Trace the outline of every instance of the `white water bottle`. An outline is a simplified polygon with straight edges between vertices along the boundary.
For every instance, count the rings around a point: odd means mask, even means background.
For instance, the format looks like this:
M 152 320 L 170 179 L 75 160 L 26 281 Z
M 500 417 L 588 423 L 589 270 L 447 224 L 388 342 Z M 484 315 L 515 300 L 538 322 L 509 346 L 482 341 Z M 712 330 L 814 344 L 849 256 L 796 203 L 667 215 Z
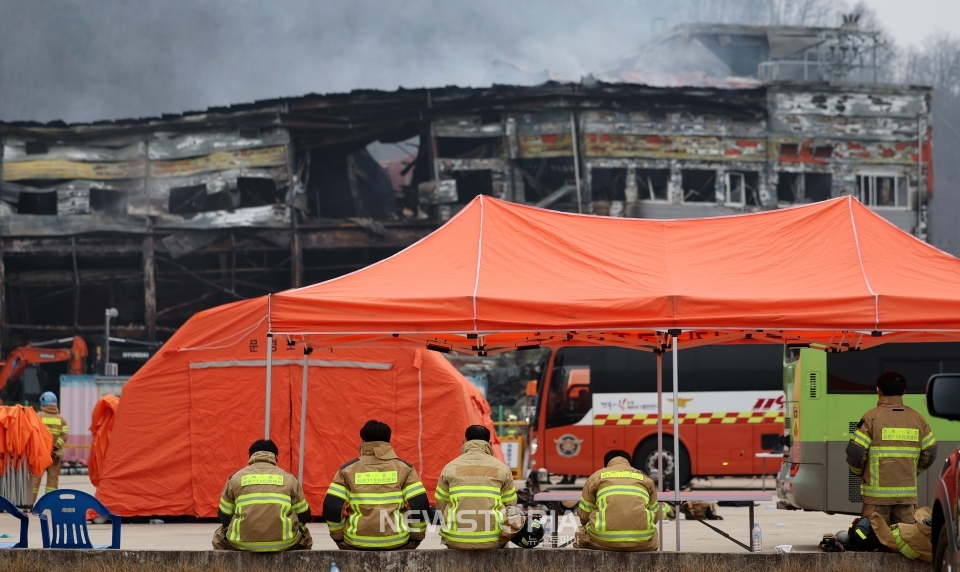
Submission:
M 760 527 L 758 522 L 755 522 L 752 531 L 752 538 L 751 551 L 755 553 L 762 552 L 762 535 Z

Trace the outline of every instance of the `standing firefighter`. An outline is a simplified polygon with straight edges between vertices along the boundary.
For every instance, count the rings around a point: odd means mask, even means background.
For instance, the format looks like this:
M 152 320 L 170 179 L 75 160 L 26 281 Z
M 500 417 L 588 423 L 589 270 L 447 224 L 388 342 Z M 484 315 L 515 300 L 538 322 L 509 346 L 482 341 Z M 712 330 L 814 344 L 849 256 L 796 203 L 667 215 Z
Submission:
M 448 463 L 441 472 L 436 491 L 436 506 L 443 516 L 444 524 L 440 532 L 443 544 L 451 548 L 470 550 L 502 548 L 511 540 L 520 547 L 535 547 L 542 538 L 543 530 L 539 522 L 531 522 L 528 528 L 524 528 L 525 518 L 517 509 L 517 495 L 512 473 L 504 463 L 494 457 L 490 442 L 491 432 L 483 425 L 474 425 L 467 428 L 460 456 Z
M 917 476 L 932 465 L 936 457 L 936 439 L 922 415 L 902 403 L 907 380 L 899 373 L 887 371 L 877 379 L 878 407 L 867 412 L 860 421 L 846 449 L 847 462 L 853 473 L 861 477 L 862 517 L 877 513 L 888 525 L 899 523 L 914 524 L 917 501 Z
M 581 499 L 578 508 L 578 514 L 584 526 L 577 531 L 575 547 L 580 548 L 620 551 L 653 551 L 658 549 L 658 538 L 656 524 L 659 520 L 658 504 L 655 485 L 649 477 L 631 465 L 629 452 L 620 450 L 608 451 L 604 458 L 605 467 L 589 477 L 584 485 Z
M 294 549 L 312 549 L 312 538 L 306 526 L 311 514 L 301 486 L 295 477 L 277 466 L 278 447 L 272 440 L 258 440 L 250 446 L 248 464 L 229 478 L 221 496 L 218 512 L 218 517 L 222 526 L 216 531 L 213 540 L 213 548 L 219 550 L 238 550 L 256 552 L 276 552 Z
M 426 513 L 429 508 L 429 501 L 425 489 L 412 465 L 400 459 L 390 444 L 391 430 L 387 424 L 371 419 L 361 429 L 360 457 L 343 465 L 335 476 L 324 499 L 323 516 L 327 522 L 331 537 L 340 549 L 378 550 L 415 549 L 424 538 L 426 530 Z
M 57 406 L 57 398 L 54 393 L 47 391 L 40 396 L 41 408 L 39 414 L 40 419 L 53 437 L 53 446 L 51 454 L 53 463 L 46 470 L 47 479 L 45 493 L 58 489 L 59 478 L 63 456 L 64 446 L 69 434 L 69 428 L 67 423 L 60 413 Z M 35 503 L 38 496 L 42 475 L 33 475 L 33 494 Z

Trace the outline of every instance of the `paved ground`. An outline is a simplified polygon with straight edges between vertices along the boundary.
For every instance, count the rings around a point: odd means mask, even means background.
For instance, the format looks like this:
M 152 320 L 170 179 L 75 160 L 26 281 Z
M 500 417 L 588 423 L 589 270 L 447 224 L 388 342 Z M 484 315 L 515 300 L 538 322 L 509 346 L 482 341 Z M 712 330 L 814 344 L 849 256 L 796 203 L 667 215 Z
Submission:
M 755 506 L 755 516 L 762 529 L 764 552 L 773 551 L 777 544 L 792 544 L 795 550 L 815 551 L 823 532 L 835 532 L 846 527 L 853 517 L 841 515 L 832 516 L 821 513 L 776 510 L 773 501 Z M 124 524 L 122 531 L 122 549 L 181 550 L 207 550 L 211 548 L 210 542 L 217 525 L 213 523 Z M 697 522 L 684 520 L 681 515 L 680 526 L 681 550 L 700 552 L 741 552 L 741 548 Z M 720 507 L 719 511 L 725 520 L 709 522 L 742 542 L 749 544 L 749 536 L 746 507 Z M 309 524 L 315 549 L 336 549 L 335 545 L 330 541 L 325 523 Z M 93 492 L 93 488 L 86 476 L 61 476 L 61 487 Z M 19 536 L 18 520 L 2 513 L 0 517 L 0 539 L 4 534 L 13 537 Z M 675 521 L 664 522 L 663 546 L 665 550 L 675 550 L 676 528 Z M 91 538 L 94 543 L 109 543 L 110 525 L 90 525 Z M 41 547 L 41 541 L 38 518 L 30 516 L 30 547 Z M 754 487 L 752 480 L 732 480 L 714 481 L 713 486 L 735 488 Z M 421 549 L 442 549 L 437 531 L 430 531 Z M 568 519 L 566 527 L 562 521 L 559 533 L 562 541 L 573 534 L 572 521 Z M 699 483 L 696 488 L 708 488 L 706 483 Z

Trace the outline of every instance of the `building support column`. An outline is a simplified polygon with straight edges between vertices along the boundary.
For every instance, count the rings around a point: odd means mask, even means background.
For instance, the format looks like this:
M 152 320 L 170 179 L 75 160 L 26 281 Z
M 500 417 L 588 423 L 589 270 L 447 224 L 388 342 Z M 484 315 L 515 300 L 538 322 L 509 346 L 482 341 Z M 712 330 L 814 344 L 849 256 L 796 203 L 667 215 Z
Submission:
M 156 293 L 154 238 L 152 231 L 152 222 L 148 216 L 147 233 L 143 240 L 142 256 L 143 266 L 144 300 L 144 317 L 147 340 L 151 342 L 156 342 L 157 316 Z

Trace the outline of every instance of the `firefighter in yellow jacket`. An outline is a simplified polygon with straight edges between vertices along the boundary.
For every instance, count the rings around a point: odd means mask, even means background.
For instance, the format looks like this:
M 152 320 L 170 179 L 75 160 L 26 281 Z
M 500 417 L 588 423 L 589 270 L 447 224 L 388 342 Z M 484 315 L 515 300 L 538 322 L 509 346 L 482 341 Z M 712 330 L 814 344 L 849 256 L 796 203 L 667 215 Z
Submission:
M 583 525 L 576 534 L 575 547 L 616 551 L 656 551 L 659 545 L 656 524 L 659 520 L 657 494 L 653 480 L 631 465 L 629 452 L 614 449 L 604 456 L 604 467 L 590 476 L 585 483 L 577 512 Z
M 331 537 L 340 549 L 378 550 L 415 549 L 424 538 L 426 530 L 426 519 L 429 502 L 425 489 L 412 465 L 398 458 L 390 443 L 391 429 L 384 423 L 370 419 L 361 430 L 360 457 L 343 465 L 335 476 L 324 499 L 323 516 L 327 522 Z
M 218 517 L 222 525 L 216 532 L 213 539 L 213 548 L 219 550 L 238 550 L 254 552 L 276 552 L 294 549 L 312 549 L 312 538 L 305 524 L 310 520 L 311 512 L 300 484 L 295 477 L 277 466 L 278 447 L 270 440 L 259 440 L 250 445 L 248 465 L 232 475 L 225 485 L 219 504 Z
M 54 393 L 47 391 L 40 396 L 41 407 L 39 416 L 44 425 L 50 432 L 53 438 L 53 446 L 51 454 L 53 463 L 46 470 L 47 480 L 45 490 L 48 493 L 58 488 L 65 443 L 69 435 L 69 428 L 67 423 L 60 413 L 57 406 L 57 398 Z M 38 496 L 42 476 L 33 475 L 33 494 L 35 503 Z
M 921 414 L 902 404 L 907 380 L 899 373 L 887 371 L 877 379 L 878 407 L 867 412 L 860 421 L 846 449 L 847 462 L 854 474 L 861 477 L 862 515 L 868 517 L 875 512 L 889 525 L 899 523 L 914 523 L 917 502 L 917 476 L 933 464 L 936 457 L 936 441 L 930 427 Z
M 504 463 L 494 457 L 490 442 L 491 432 L 481 424 L 467 427 L 460 455 L 445 466 L 440 475 L 436 491 L 436 508 L 443 516 L 444 524 L 440 532 L 443 544 L 452 548 L 472 550 L 504 547 L 524 525 L 524 517 L 517 509 L 517 493 L 511 471 Z

